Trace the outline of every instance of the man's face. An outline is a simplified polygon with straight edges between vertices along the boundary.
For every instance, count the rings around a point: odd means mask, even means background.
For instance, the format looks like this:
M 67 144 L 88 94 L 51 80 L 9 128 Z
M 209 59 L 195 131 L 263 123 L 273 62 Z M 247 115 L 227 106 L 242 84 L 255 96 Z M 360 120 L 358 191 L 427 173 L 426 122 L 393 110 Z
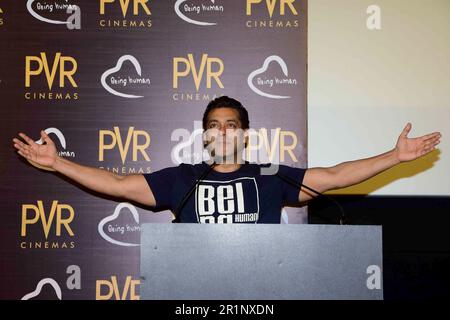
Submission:
M 247 130 L 243 130 L 241 124 L 238 111 L 234 109 L 224 107 L 214 109 L 209 113 L 206 126 L 206 130 L 204 134 L 204 139 L 205 143 L 208 143 L 207 149 L 212 157 L 214 157 L 218 163 L 222 160 L 222 163 L 234 163 L 240 158 L 236 156 L 243 150 L 245 137 L 247 133 Z

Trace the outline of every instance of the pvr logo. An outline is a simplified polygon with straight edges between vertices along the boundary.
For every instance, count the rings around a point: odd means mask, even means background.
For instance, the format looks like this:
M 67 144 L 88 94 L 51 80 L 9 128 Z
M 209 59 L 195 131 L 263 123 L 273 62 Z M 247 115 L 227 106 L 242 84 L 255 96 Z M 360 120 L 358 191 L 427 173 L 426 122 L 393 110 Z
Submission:
M 39 56 L 25 56 L 25 87 L 30 89 L 32 80 L 36 78 L 44 78 L 49 90 L 51 90 L 56 83 L 60 89 L 65 88 L 67 84 L 73 88 L 77 88 L 78 86 L 74 78 L 74 76 L 77 71 L 78 65 L 76 59 L 70 56 L 64 56 L 59 52 L 56 53 L 52 62 L 47 56 L 46 52 L 41 52 Z M 25 99 L 78 99 L 78 93 L 69 94 L 71 93 L 51 92 L 25 92 Z
M 298 16 L 298 12 L 294 5 L 295 0 L 264 0 L 264 4 L 262 0 L 247 0 L 246 5 L 246 15 L 250 16 L 254 15 L 254 11 L 256 11 L 256 8 L 264 7 L 269 15 L 269 20 L 250 20 L 246 21 L 246 26 L 249 28 L 284 28 L 299 27 L 299 23 L 298 20 L 286 20 L 285 17 L 290 15 L 294 16 Z M 275 20 L 271 20 L 277 12 L 279 16 L 285 19 Z
M 123 19 L 107 20 L 100 20 L 99 24 L 102 27 L 121 27 L 125 28 L 132 27 L 151 27 L 151 20 L 135 20 L 137 19 L 129 20 L 123 20 L 131 14 L 135 17 L 144 13 L 147 17 L 151 15 L 150 7 L 146 4 L 150 1 L 148 0 L 100 0 L 100 15 L 106 15 L 106 11 L 111 12 L 112 11 L 111 7 L 116 8 L 112 14 L 117 12 L 118 5 Z
M 96 280 L 96 300 L 110 300 L 114 296 L 114 300 L 126 300 L 129 295 L 129 300 L 139 300 L 140 296 L 136 294 L 136 289 L 140 284 L 140 280 L 132 280 L 132 276 L 127 276 L 124 284 L 123 288 L 119 288 L 119 284 L 116 276 L 112 276 L 111 281 L 107 280 Z
M 105 159 L 105 155 L 106 151 L 113 151 L 118 150 L 122 164 L 123 166 L 125 163 L 127 158 L 131 150 L 131 159 L 134 163 L 138 161 L 138 153 L 145 161 L 149 162 L 150 158 L 146 150 L 149 148 L 151 142 L 151 138 L 148 132 L 141 130 L 135 130 L 134 127 L 129 127 L 125 137 L 123 136 L 120 131 L 119 127 L 114 127 L 114 130 L 99 130 L 99 161 L 103 162 Z M 135 168 L 115 167 L 111 168 L 107 167 L 100 167 L 117 173 L 127 174 L 125 173 L 150 173 L 151 171 L 150 167 L 144 168 Z
M 118 0 L 120 1 L 112 0 L 100 0 L 100 14 L 103 15 L 105 14 L 105 9 L 106 5 L 110 6 L 110 5 L 114 4 L 114 6 L 117 6 L 117 2 L 119 3 L 121 11 L 124 19 L 127 15 L 128 10 L 131 2 L 133 7 L 133 12 L 132 14 L 136 16 L 140 13 L 139 8 L 144 11 L 146 15 L 151 15 L 151 12 L 147 4 L 150 0 Z
M 246 152 L 246 159 L 249 161 L 257 161 L 263 163 L 271 162 L 273 163 L 284 162 L 286 158 L 295 163 L 299 161 L 295 154 L 295 150 L 298 145 L 298 137 L 294 131 L 280 130 L 282 128 L 270 129 L 270 135 L 267 128 L 262 128 L 258 130 L 249 129 L 249 143 Z
M 21 237 L 27 237 L 27 232 L 30 227 L 40 223 L 46 240 L 48 240 L 52 226 L 54 226 L 54 236 L 61 237 L 64 229 L 64 236 L 74 237 L 74 233 L 70 225 L 73 221 L 75 214 L 73 207 L 67 204 L 59 204 L 57 200 L 52 201 L 51 207 L 49 212 L 46 211 L 42 200 L 38 200 L 37 205 L 31 204 L 26 204 L 22 205 L 22 212 Z M 46 249 L 50 248 L 54 249 L 71 247 L 74 248 L 74 243 L 70 241 L 69 245 L 65 242 L 46 241 L 44 242 L 21 242 L 21 248 L 42 248 Z
M 279 11 L 281 16 L 284 16 L 286 11 L 286 7 L 289 7 L 288 8 L 293 15 L 298 15 L 298 13 L 293 4 L 296 0 L 265 0 L 265 4 L 270 17 L 271 19 L 273 15 L 277 4 L 278 2 L 279 4 Z M 256 5 L 260 5 L 263 0 L 247 0 L 246 13 L 248 16 L 252 15 L 252 7 Z
M 192 54 L 188 54 L 188 58 L 178 57 L 173 58 L 173 88 L 177 90 L 179 83 L 179 78 L 189 77 L 191 74 L 197 91 L 199 91 L 200 85 L 206 71 L 206 88 L 211 89 L 212 85 L 212 80 L 214 79 L 216 83 L 220 88 L 224 88 L 223 84 L 220 78 L 224 70 L 224 64 L 222 60 L 218 58 L 208 57 L 208 54 L 203 54 L 199 65 L 197 65 Z
M 78 87 L 73 77 L 77 70 L 77 62 L 73 57 L 67 56 L 62 56 L 60 52 L 56 53 L 51 66 L 49 64 L 46 53 L 42 52 L 41 51 L 40 56 L 26 56 L 25 85 L 28 89 L 31 85 L 31 77 L 40 76 L 44 71 L 44 73 L 49 90 L 52 89 L 56 76 L 59 70 L 59 88 L 65 88 L 65 78 L 74 88 Z

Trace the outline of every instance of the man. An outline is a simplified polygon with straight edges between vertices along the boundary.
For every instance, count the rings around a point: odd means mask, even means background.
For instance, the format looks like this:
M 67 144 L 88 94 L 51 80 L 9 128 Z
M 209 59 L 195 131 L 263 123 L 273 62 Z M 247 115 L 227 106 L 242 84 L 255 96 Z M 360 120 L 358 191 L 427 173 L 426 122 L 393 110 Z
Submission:
M 122 198 L 149 206 L 172 210 L 178 222 L 217 223 L 280 223 L 280 214 L 283 206 L 306 201 L 316 196 L 306 188 L 299 189 L 298 185 L 303 184 L 321 193 L 329 190 L 347 187 L 364 181 L 402 162 L 411 161 L 432 151 L 440 141 L 441 134 L 437 132 L 415 138 L 407 138 L 412 126 L 408 123 L 398 138 L 396 146 L 390 151 L 370 158 L 342 163 L 332 167 L 303 169 L 280 165 L 274 174 L 264 174 L 264 169 L 269 169 L 269 165 L 250 164 L 242 159 L 242 150 L 248 142 L 249 119 L 247 111 L 238 100 L 224 96 L 211 101 L 206 108 L 203 118 L 204 139 L 205 145 L 211 156 L 211 161 L 193 165 L 184 164 L 160 170 L 150 174 L 143 174 L 122 176 L 105 170 L 83 166 L 58 156 L 53 142 L 43 130 L 40 135 L 45 144 L 39 145 L 23 133 L 18 134 L 24 141 L 14 138 L 14 146 L 20 155 L 37 164 L 54 170 L 90 189 L 115 197 Z

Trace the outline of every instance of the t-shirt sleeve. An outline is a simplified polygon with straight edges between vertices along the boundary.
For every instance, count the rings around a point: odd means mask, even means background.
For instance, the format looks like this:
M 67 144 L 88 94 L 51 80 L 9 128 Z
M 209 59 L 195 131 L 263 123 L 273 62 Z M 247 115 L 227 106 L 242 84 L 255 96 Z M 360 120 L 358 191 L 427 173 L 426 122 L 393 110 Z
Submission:
M 286 205 L 293 204 L 299 204 L 299 196 L 300 188 L 294 184 L 300 185 L 303 181 L 306 169 L 302 168 L 297 168 L 283 165 L 279 165 L 279 174 L 283 176 L 290 181 L 292 181 L 292 184 L 284 179 L 281 179 L 282 183 L 282 189 L 283 201 Z
M 172 189 L 179 172 L 179 167 L 168 167 L 152 173 L 144 174 L 146 180 L 151 189 L 155 199 L 157 208 L 171 208 L 171 203 Z

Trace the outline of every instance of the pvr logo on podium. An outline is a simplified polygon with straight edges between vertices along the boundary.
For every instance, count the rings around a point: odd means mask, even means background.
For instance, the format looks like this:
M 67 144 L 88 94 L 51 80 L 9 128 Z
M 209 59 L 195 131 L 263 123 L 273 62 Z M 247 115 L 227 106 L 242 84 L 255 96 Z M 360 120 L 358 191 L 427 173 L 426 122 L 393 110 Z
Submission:
M 45 209 L 43 200 L 38 200 L 37 205 L 33 204 L 22 204 L 22 210 L 21 237 L 26 238 L 31 238 L 34 240 L 25 241 L 21 241 L 20 246 L 23 249 L 72 249 L 76 246 L 74 241 L 69 241 L 71 237 L 74 237 L 74 233 L 70 225 L 74 221 L 75 213 L 73 207 L 67 204 L 59 204 L 57 200 L 52 201 L 50 209 Z M 46 241 L 36 240 L 42 237 L 42 232 Z M 59 242 L 60 237 L 65 240 Z
M 72 89 L 79 88 L 74 77 L 77 71 L 78 65 L 76 59 L 70 56 L 65 56 L 58 52 L 52 57 L 48 56 L 45 52 L 41 52 L 39 56 L 25 56 L 25 87 L 27 90 L 25 93 L 25 99 L 30 100 L 63 100 L 78 99 L 78 93 Z M 27 91 L 33 87 L 38 87 L 42 88 L 40 91 Z M 56 92 L 55 87 L 59 87 Z M 49 90 L 44 90 L 44 88 Z
M 143 130 L 137 130 L 133 127 L 129 127 L 125 135 L 121 133 L 120 128 L 116 126 L 111 130 L 99 130 L 99 155 L 98 160 L 101 162 L 105 161 L 105 154 L 110 155 L 111 154 L 116 157 L 119 155 L 122 166 L 105 167 L 103 166 L 99 168 L 121 174 L 150 173 L 151 171 L 150 167 L 136 166 L 138 167 L 129 167 L 125 166 L 125 163 L 131 162 L 135 163 L 141 161 L 150 162 L 150 158 L 147 152 L 151 142 L 151 137 L 149 133 Z M 113 163 L 118 161 L 116 160 L 112 160 Z
M 195 59 L 193 54 L 189 53 L 187 57 L 173 57 L 173 89 L 177 90 L 181 87 L 187 91 L 181 92 L 176 91 L 172 95 L 173 101 L 208 101 L 215 98 L 220 94 L 213 94 L 200 91 L 203 79 L 205 79 L 204 84 L 205 84 L 204 89 L 210 89 L 213 87 L 213 83 L 221 89 L 225 88 L 220 78 L 224 71 L 224 63 L 220 58 L 214 57 L 209 57 L 207 53 L 202 54 L 201 59 Z M 193 91 L 192 82 L 188 81 L 191 77 L 195 88 L 195 92 Z M 180 80 L 184 80 L 181 85 Z
M 298 12 L 294 4 L 296 0 L 247 0 L 246 5 L 246 15 L 250 17 L 257 16 L 259 17 L 257 18 L 245 21 L 248 28 L 295 28 L 299 27 L 299 21 L 295 18 L 298 16 Z M 267 14 L 270 18 L 267 19 Z M 293 19 L 290 17 L 296 17 Z
M 100 14 L 103 18 L 99 20 L 99 26 L 103 28 L 126 28 L 124 29 L 133 28 L 152 28 L 152 22 L 149 18 L 151 15 L 151 11 L 148 5 L 149 0 L 99 0 L 100 8 Z M 104 18 L 105 15 L 111 18 Z M 128 18 L 132 15 L 132 19 Z
M 96 300 L 110 300 L 114 297 L 115 300 L 127 300 L 128 297 L 130 301 L 131 300 L 140 300 L 140 296 L 136 294 L 136 289 L 140 284 L 140 280 L 133 280 L 131 276 L 127 276 L 124 284 L 121 286 L 118 281 L 117 276 L 111 276 L 111 281 L 107 280 L 96 280 Z

